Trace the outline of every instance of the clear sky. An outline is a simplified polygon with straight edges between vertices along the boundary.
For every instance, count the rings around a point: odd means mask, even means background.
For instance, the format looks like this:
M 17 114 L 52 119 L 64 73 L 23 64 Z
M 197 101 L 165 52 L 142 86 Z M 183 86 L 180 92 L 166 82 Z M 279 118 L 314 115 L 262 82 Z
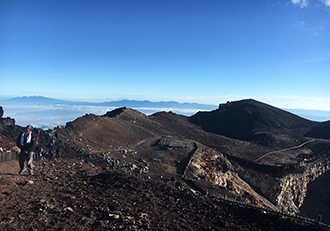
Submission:
M 61 99 L 99 101 L 122 99 L 161 101 L 195 102 L 215 105 L 231 100 L 253 98 L 279 107 L 330 110 L 330 0 L 285 0 L 281 1 L 265 0 L 174 0 L 69 0 L 0 0 L 0 97 L 10 97 L 38 95 Z

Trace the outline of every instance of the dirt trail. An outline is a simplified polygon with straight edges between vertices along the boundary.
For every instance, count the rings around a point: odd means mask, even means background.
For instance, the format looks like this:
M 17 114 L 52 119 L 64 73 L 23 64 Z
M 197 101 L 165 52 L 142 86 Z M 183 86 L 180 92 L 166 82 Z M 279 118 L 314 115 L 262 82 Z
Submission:
M 275 151 L 269 152 L 254 160 L 254 162 L 256 162 L 265 157 L 272 154 L 286 151 L 295 149 L 300 148 L 305 145 L 307 144 L 315 141 L 315 139 L 314 139 L 307 141 L 299 145 L 283 149 Z

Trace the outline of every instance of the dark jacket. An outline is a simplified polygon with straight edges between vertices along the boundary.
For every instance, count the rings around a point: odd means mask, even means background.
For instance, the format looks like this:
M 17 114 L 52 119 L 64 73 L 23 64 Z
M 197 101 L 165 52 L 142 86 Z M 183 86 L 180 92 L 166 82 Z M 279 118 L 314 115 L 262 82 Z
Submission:
M 26 133 L 24 132 L 22 133 L 21 133 L 19 137 L 17 139 L 17 145 L 21 150 L 21 152 L 27 151 L 28 152 L 34 152 L 35 148 L 36 137 L 35 136 L 33 132 L 30 133 L 32 133 L 31 136 L 31 141 L 30 143 L 26 143 Z M 25 136 L 23 142 L 23 144 L 21 144 L 21 137 L 24 135 Z
M 54 154 L 55 154 L 55 141 L 53 144 L 52 140 L 49 144 L 49 153 Z

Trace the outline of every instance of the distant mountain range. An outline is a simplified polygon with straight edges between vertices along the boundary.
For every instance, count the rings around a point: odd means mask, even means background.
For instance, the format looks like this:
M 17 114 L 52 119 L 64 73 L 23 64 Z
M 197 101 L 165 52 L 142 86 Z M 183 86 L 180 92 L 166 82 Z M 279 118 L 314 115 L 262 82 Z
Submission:
M 171 101 L 152 102 L 147 100 L 142 101 L 134 100 L 104 101 L 106 102 L 81 102 L 62 100 L 40 96 L 25 96 L 5 100 L 1 100 L 0 105 L 2 105 L 4 109 L 4 116 L 8 117 L 15 118 L 17 124 L 24 126 L 28 124 L 45 129 L 55 127 L 59 125 L 65 125 L 67 121 L 71 121 L 85 114 L 91 114 L 102 115 L 109 111 L 113 110 L 120 107 L 125 107 L 137 110 L 147 115 L 162 111 L 171 111 L 174 113 L 186 116 L 192 116 L 198 112 L 206 111 L 214 111 L 220 107 L 217 105 L 213 105 L 193 103 L 182 103 Z M 321 122 L 330 120 L 330 111 L 307 110 L 299 109 L 282 109 L 309 120 Z
M 153 102 L 146 100 L 142 101 L 132 100 L 110 101 L 94 103 L 96 102 L 81 102 L 61 100 L 40 96 L 26 96 L 22 97 L 17 97 L 6 101 L 16 105 L 56 105 L 60 104 L 67 105 L 79 105 L 86 106 L 119 107 L 123 107 L 123 106 L 131 108 L 168 108 L 187 109 L 191 109 L 212 110 L 218 106 L 214 105 L 191 103 L 181 103 L 173 101 L 167 101 Z

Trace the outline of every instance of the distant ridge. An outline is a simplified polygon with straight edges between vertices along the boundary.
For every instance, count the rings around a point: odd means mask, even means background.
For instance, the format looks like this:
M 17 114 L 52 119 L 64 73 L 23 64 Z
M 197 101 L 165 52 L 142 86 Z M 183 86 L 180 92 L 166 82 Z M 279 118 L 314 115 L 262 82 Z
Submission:
M 144 108 L 165 108 L 192 109 L 209 110 L 213 110 L 217 105 L 200 104 L 196 103 L 181 103 L 174 101 L 167 101 L 153 102 L 146 100 L 141 101 L 135 100 L 130 100 L 108 101 L 96 103 L 92 102 L 80 102 L 61 100 L 40 96 L 25 96 L 23 97 L 18 97 L 11 99 L 7 100 L 7 102 L 14 103 L 18 105 L 54 105 L 59 104 L 74 105 L 95 106 L 99 106 L 128 107 L 135 108 L 139 107 Z
M 39 105 L 52 104 L 65 103 L 63 102 L 68 103 L 68 101 L 58 100 L 56 99 L 39 96 L 26 96 L 22 97 L 17 97 L 7 100 L 9 102 L 17 104 L 24 104 L 28 103 L 32 105 Z

